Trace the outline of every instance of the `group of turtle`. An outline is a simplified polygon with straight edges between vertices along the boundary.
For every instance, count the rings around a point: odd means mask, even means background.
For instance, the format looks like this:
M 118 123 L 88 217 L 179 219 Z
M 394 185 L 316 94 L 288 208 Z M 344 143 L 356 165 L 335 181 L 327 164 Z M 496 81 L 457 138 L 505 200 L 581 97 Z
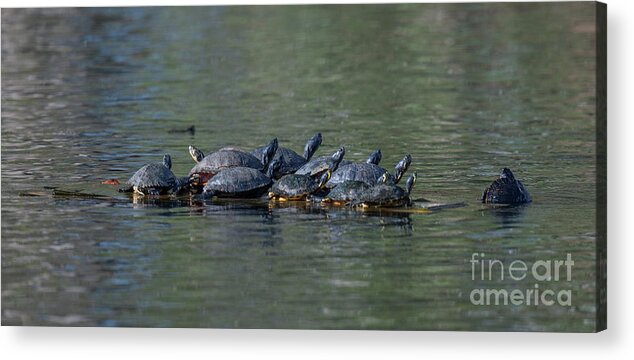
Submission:
M 301 155 L 290 149 L 278 146 L 277 137 L 266 145 L 249 152 L 233 147 L 226 147 L 206 155 L 194 146 L 189 145 L 189 153 L 196 163 L 186 177 L 178 178 L 171 172 L 171 155 L 165 155 L 162 163 L 146 164 L 130 178 L 121 192 L 133 192 L 140 195 L 199 194 L 206 198 L 260 198 L 266 194 L 269 199 L 279 201 L 295 201 L 310 200 L 335 205 L 396 207 L 411 205 L 410 195 L 417 178 L 416 171 L 406 180 L 404 189 L 398 185 L 411 164 L 412 158 L 408 153 L 395 166 L 393 175 L 379 165 L 382 155 L 380 150 L 373 151 L 365 162 L 355 162 L 344 159 L 346 149 L 342 146 L 329 156 L 312 157 L 323 142 L 321 133 L 317 133 L 308 140 Z M 515 180 L 510 170 L 505 168 L 499 178 L 483 194 L 483 203 L 516 203 L 530 202 L 530 197 L 520 181 Z

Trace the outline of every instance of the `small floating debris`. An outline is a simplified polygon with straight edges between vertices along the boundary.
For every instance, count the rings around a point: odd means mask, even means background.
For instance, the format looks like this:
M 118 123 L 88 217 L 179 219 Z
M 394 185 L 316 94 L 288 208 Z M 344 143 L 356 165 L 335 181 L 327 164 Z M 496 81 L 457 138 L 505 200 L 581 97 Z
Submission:
M 428 214 L 432 213 L 432 210 L 428 208 L 418 207 L 358 207 L 354 210 L 361 212 L 367 212 L 383 214 Z
M 445 209 L 449 209 L 465 207 L 468 205 L 464 202 L 457 202 L 455 203 L 433 203 L 422 205 L 422 207 L 428 210 L 433 211 L 441 210 Z
M 112 179 L 107 179 L 103 181 L 101 181 L 101 184 L 110 185 L 119 185 L 120 183 L 120 181 L 119 180 L 115 178 L 110 178 Z
M 23 197 L 38 197 L 51 195 L 49 193 L 40 191 L 24 191 L 18 193 L 18 196 Z
M 56 188 L 45 188 L 45 191 L 31 190 L 33 191 L 23 191 L 18 193 L 18 196 L 23 197 L 43 197 L 64 198 L 68 199 L 72 198 L 87 199 L 93 199 L 119 202 L 123 201 L 127 202 L 127 200 L 106 195 L 102 194 L 90 193 L 83 192 L 83 190 L 64 190 Z
M 444 203 L 426 201 L 422 202 L 417 201 L 413 201 L 411 206 L 396 207 L 372 206 L 363 207 L 361 206 L 353 208 L 346 204 L 345 207 L 353 209 L 360 212 L 366 212 L 388 214 L 386 213 L 415 214 L 429 214 L 440 210 L 458 208 L 467 206 L 466 202 Z M 343 207 L 337 205 L 333 206 L 327 205 L 325 207 L 334 209 Z
M 82 192 L 82 190 L 65 190 L 55 189 L 52 193 L 52 197 L 71 198 L 97 199 L 106 200 L 112 200 L 114 201 L 119 199 L 113 197 L 101 194 L 87 193 Z
M 196 134 L 195 133 L 195 126 L 193 125 L 190 126 L 184 129 L 172 129 L 168 130 L 168 133 L 189 133 L 192 135 Z
M 379 206 L 359 207 L 355 209 L 362 212 L 375 212 L 384 214 L 387 213 L 414 214 L 430 214 L 437 211 L 447 209 L 458 208 L 467 206 L 467 204 L 463 202 L 449 203 L 424 203 L 422 204 L 414 202 L 411 206 L 403 207 L 383 207 Z

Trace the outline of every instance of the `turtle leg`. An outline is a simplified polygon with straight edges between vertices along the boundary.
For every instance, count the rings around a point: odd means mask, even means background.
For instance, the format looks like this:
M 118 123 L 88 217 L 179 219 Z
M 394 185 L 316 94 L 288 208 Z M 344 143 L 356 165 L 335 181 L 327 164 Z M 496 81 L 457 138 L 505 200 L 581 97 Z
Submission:
M 305 200 L 308 202 L 315 203 L 320 203 L 325 200 L 324 199 L 323 197 L 317 195 L 311 194 L 312 195 L 308 195 Z
M 142 189 L 137 186 L 134 186 L 133 189 L 134 193 L 140 195 L 140 196 L 144 196 L 145 194 L 142 190 Z

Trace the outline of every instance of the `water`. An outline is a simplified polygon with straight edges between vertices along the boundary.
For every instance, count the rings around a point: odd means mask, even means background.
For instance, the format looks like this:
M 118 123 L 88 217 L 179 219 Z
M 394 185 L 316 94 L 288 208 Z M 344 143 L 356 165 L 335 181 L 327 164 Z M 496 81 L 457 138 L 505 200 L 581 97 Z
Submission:
M 368 329 L 592 331 L 595 325 L 595 106 L 594 13 L 592 4 L 517 4 L 150 8 L 100 9 L 2 9 L 2 325 L 28 325 Z M 177 175 L 185 175 L 193 165 L 186 148 L 192 143 L 209 152 L 228 144 L 250 150 L 276 136 L 282 145 L 300 151 L 306 139 L 319 130 L 325 138 L 318 155 L 328 154 L 345 144 L 348 159 L 363 160 L 375 148 L 383 149 L 383 165 L 389 167 L 410 152 L 419 178 L 413 195 L 444 203 L 465 202 L 468 206 L 422 214 L 368 213 L 301 206 L 275 206 L 262 202 L 133 202 L 100 181 L 110 178 L 127 179 L 137 168 L 170 152 Z M 473 281 L 470 261 L 474 252 L 506 262 L 564 259 L 569 252 L 575 261 L 572 281 L 538 283 L 542 289 L 571 289 L 573 306 L 477 306 L 470 303 L 470 291 L 481 287 L 531 289 L 535 280 Z M 478 197 L 504 166 L 510 167 L 531 192 L 535 203 L 522 208 L 496 210 L 482 207 Z M 52 197 L 45 186 L 116 196 L 120 201 Z M 196 125 L 196 134 L 169 131 Z M 24 197 L 20 192 L 43 192 L 48 196 Z

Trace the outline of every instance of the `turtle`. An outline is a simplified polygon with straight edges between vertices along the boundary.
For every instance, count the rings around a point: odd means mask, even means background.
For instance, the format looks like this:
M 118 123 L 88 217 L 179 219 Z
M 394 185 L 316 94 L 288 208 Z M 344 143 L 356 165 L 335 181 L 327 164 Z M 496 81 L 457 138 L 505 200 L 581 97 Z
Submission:
M 140 195 L 163 195 L 171 193 L 177 193 L 181 190 L 187 187 L 189 181 L 189 177 L 177 178 L 171 170 L 172 163 L 170 154 L 165 154 L 162 163 L 153 163 L 147 164 L 140 168 L 126 183 L 126 187 L 119 189 L 119 192 L 133 192 Z
M 339 167 L 337 171 L 335 171 L 327 185 L 328 188 L 332 188 L 341 183 L 348 180 L 362 181 L 369 185 L 377 185 L 377 180 L 387 171 L 376 164 L 365 162 L 367 163 L 353 163 Z M 388 174 L 387 177 L 387 182 L 390 184 L 398 184 L 402 177 L 409 167 L 411 163 L 411 155 L 407 154 L 403 159 L 396 164 L 394 175 Z
M 516 180 L 511 170 L 504 167 L 498 179 L 494 180 L 492 184 L 484 190 L 482 197 L 482 202 L 488 204 L 502 204 L 515 205 L 529 203 L 533 201 L 529 193 L 520 180 Z
M 314 176 L 321 174 L 328 168 L 329 160 L 333 157 L 329 156 L 320 156 L 308 162 L 295 172 L 296 174 L 305 175 L 303 174 Z M 371 153 L 366 162 L 371 164 L 378 165 L 382 157 L 380 148 Z M 347 165 L 352 164 L 352 162 L 347 160 L 341 160 L 339 167 Z M 339 151 L 343 150 L 344 152 L 339 154 L 342 158 L 345 154 L 345 149 L 342 147 Z
M 298 201 L 307 199 L 308 196 L 321 190 L 330 179 L 332 174 L 337 168 L 345 152 L 345 148 L 342 147 L 333 154 L 329 162 L 328 169 L 322 174 L 316 176 L 295 174 L 289 174 L 284 176 L 274 183 L 268 195 L 269 199 L 284 201 Z
M 372 187 L 366 183 L 361 181 L 351 180 L 347 180 L 337 185 L 329 191 L 327 195 L 321 199 L 321 204 L 340 205 L 345 205 L 358 198 L 360 194 L 366 191 Z
M 341 183 L 340 183 L 330 190 L 326 196 L 319 198 L 316 197 L 314 200 L 319 200 L 322 204 L 339 205 L 345 205 L 355 198 L 362 192 L 370 188 L 371 186 L 362 181 L 352 180 L 347 180 Z M 379 165 L 382 156 L 381 150 L 377 149 L 370 154 L 366 161 L 367 164 Z M 351 162 L 347 161 L 349 165 Z
M 205 156 L 202 151 L 191 145 L 189 147 L 190 156 L 198 163 L 189 171 L 190 183 L 193 189 L 199 190 L 214 176 L 219 172 L 224 169 L 235 167 L 244 167 L 251 168 L 262 171 L 266 168 L 276 152 L 278 147 L 278 143 L 277 138 L 273 138 L 265 148 L 260 157 L 258 158 L 244 151 L 233 148 L 225 148 Z
M 322 143 L 322 137 L 321 133 L 317 133 L 310 138 L 305 145 L 303 155 L 301 155 L 290 149 L 283 147 L 278 148 L 274 158 L 281 162 L 281 167 L 274 175 L 275 179 L 278 179 L 287 174 L 294 173 L 307 162 L 309 161 Z M 250 153 L 257 158 L 261 158 L 263 153 L 267 149 L 264 147 L 258 147 Z
M 214 196 L 218 197 L 239 198 L 257 198 L 265 194 L 273 182 L 272 176 L 274 172 L 280 168 L 281 162 L 274 159 L 269 164 L 266 170 L 266 174 L 259 170 L 247 167 L 235 167 L 223 169 L 207 182 L 203 189 L 203 197 L 209 198 Z
M 350 206 L 373 207 L 398 207 L 411 205 L 410 194 L 417 178 L 417 173 L 415 172 L 407 179 L 405 189 L 389 182 L 389 174 L 387 171 L 377 180 L 377 184 L 360 193 L 356 198 L 350 202 Z
M 350 161 L 342 159 L 345 155 L 345 147 L 341 146 L 336 152 L 329 156 L 321 156 L 313 159 L 308 162 L 295 172 L 295 174 L 302 175 L 309 175 L 315 177 L 323 174 L 329 167 L 332 161 L 338 160 L 338 166 L 346 165 L 351 163 Z

